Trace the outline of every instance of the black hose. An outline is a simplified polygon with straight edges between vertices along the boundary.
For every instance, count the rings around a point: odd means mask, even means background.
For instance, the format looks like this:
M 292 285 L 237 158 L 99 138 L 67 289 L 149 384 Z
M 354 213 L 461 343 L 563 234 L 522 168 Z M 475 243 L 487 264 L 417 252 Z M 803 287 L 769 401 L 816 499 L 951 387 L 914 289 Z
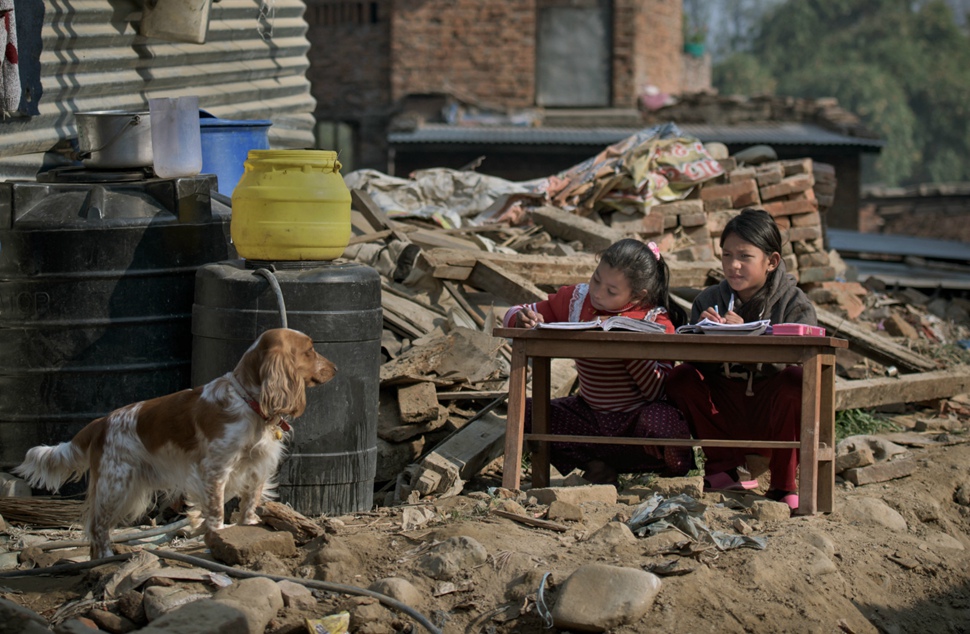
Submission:
M 261 275 L 267 280 L 275 293 L 280 314 L 281 328 L 287 328 L 287 317 L 284 299 L 280 285 L 273 271 L 267 268 L 257 268 L 252 275 Z

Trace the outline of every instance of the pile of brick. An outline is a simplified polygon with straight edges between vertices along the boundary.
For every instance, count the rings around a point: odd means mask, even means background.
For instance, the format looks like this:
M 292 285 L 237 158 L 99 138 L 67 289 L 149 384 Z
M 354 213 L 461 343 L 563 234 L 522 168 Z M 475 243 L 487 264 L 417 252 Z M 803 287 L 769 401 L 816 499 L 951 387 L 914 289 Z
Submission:
M 784 243 L 783 254 L 787 269 L 798 278 L 801 284 L 834 280 L 836 272 L 825 249 L 822 211 L 831 204 L 835 187 L 834 171 L 827 165 L 814 163 L 810 158 L 774 161 L 754 166 L 738 166 L 733 158 L 721 159 L 726 174 L 697 187 L 687 199 L 654 205 L 645 216 L 629 219 L 614 214 L 612 226 L 657 242 L 663 252 L 676 260 L 690 262 L 717 261 L 720 257 L 719 237 L 727 222 L 747 207 L 760 207 L 769 212 L 781 229 Z M 816 190 L 820 186 L 824 204 Z

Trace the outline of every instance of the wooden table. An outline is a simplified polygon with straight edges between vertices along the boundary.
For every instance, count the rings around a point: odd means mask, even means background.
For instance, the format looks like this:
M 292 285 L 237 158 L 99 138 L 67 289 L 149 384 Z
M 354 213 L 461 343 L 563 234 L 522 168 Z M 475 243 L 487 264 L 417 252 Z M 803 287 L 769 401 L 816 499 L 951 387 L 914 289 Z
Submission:
M 799 483 L 800 514 L 809 515 L 833 510 L 835 471 L 835 351 L 848 345 L 847 341 L 831 337 L 686 334 L 649 334 L 628 332 L 576 331 L 543 329 L 495 328 L 494 336 L 511 339 L 512 350 L 503 476 L 503 487 L 519 489 L 521 461 L 524 440 L 537 441 L 537 450 L 532 457 L 533 487 L 549 486 L 550 441 L 583 443 L 760 448 L 798 448 L 800 452 Z M 550 362 L 551 358 L 590 358 L 619 359 L 642 358 L 696 362 L 774 363 L 802 365 L 803 371 L 800 441 L 670 439 L 555 435 L 547 433 L 550 392 Z M 532 362 L 532 433 L 524 434 L 527 369 L 530 358 Z

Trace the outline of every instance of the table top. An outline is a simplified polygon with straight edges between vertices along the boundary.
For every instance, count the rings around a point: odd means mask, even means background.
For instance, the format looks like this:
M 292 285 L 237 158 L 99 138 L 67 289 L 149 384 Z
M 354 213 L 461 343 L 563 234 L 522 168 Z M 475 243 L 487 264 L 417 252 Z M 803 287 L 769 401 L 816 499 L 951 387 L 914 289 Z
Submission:
M 644 357 L 685 361 L 715 362 L 726 361 L 742 363 L 799 363 L 820 354 L 834 354 L 837 349 L 849 347 L 846 340 L 833 337 L 804 336 L 680 334 L 660 334 L 623 331 L 494 328 L 493 336 L 512 339 L 513 345 L 523 347 L 527 356 L 573 358 L 629 358 Z

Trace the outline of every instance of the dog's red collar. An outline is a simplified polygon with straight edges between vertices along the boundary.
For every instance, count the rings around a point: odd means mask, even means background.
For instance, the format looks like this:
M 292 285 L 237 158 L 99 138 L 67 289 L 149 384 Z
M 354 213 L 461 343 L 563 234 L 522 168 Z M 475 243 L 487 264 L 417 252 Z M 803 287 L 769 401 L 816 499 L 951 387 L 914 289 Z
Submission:
M 247 390 L 243 387 L 234 374 L 230 373 L 230 382 L 233 387 L 240 395 L 248 406 L 264 420 L 268 422 L 274 422 L 271 418 L 266 416 L 263 412 L 257 400 L 250 395 Z M 276 416 L 275 424 L 284 432 L 288 432 L 292 429 L 288 422 L 280 416 Z

